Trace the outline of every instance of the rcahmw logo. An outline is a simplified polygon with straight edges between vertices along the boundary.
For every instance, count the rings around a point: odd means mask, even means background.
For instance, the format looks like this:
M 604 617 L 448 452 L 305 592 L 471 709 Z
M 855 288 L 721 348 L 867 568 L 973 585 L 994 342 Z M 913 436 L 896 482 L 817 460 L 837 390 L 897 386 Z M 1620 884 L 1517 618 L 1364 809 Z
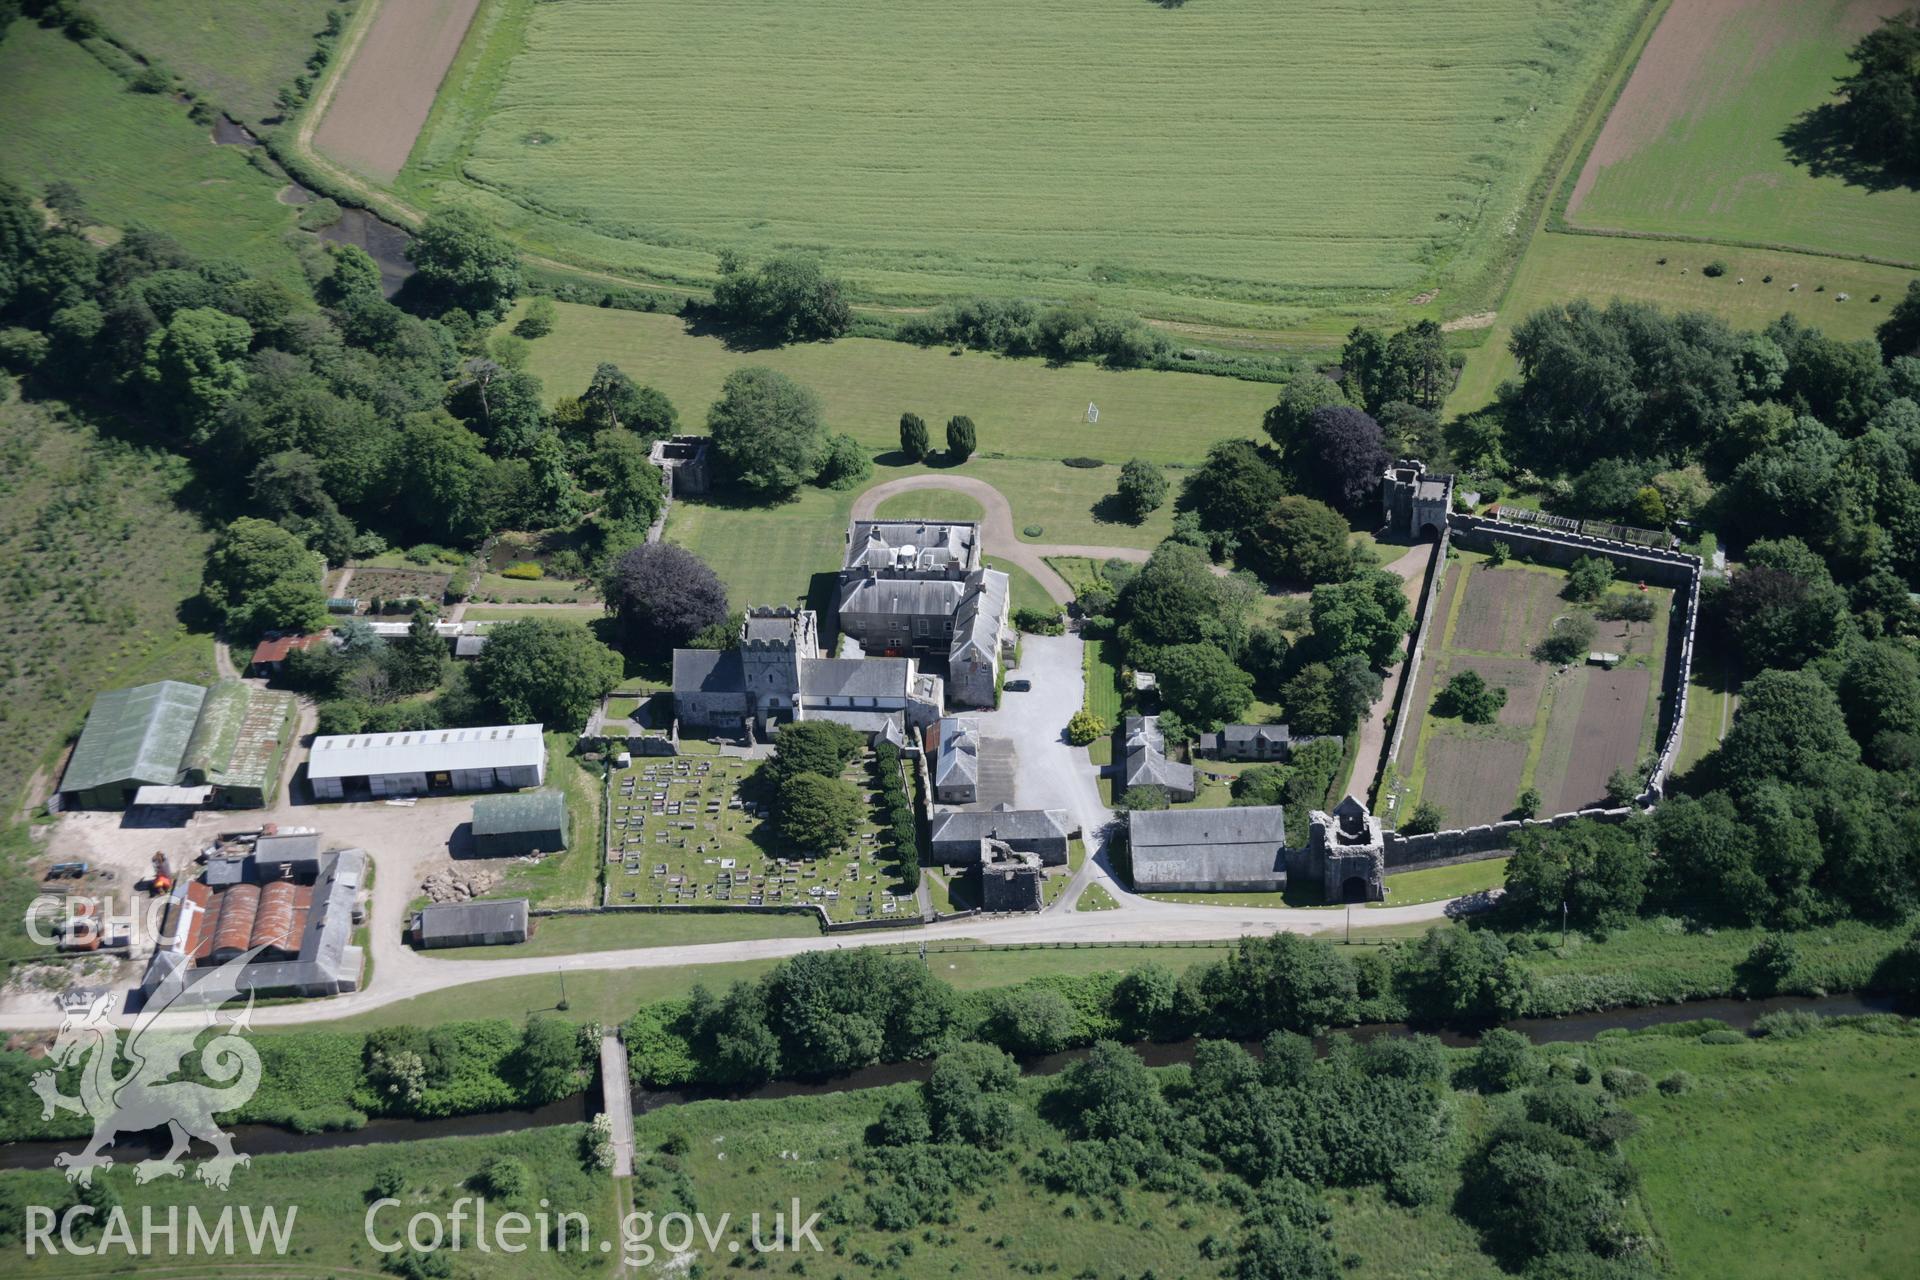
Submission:
M 72 1183 L 91 1188 L 95 1173 L 115 1163 L 107 1152 L 119 1134 L 166 1130 L 171 1147 L 162 1155 L 135 1165 L 135 1183 L 185 1175 L 182 1159 L 195 1138 L 214 1148 L 215 1156 L 200 1161 L 195 1176 L 211 1188 L 228 1189 L 235 1169 L 249 1163 L 214 1118 L 248 1103 L 260 1085 L 261 1065 L 257 1050 L 246 1040 L 253 996 L 236 1016 L 223 1021 L 219 1009 L 239 996 L 239 980 L 259 948 L 242 953 L 194 983 L 183 965 L 157 986 L 124 1040 L 108 1011 L 110 995 L 67 1017 L 48 1056 L 53 1068 L 35 1074 L 31 1085 L 41 1099 L 43 1120 L 67 1110 L 92 1118 L 94 1133 L 81 1151 L 59 1153 L 53 1161 Z M 298 1209 L 289 1205 L 283 1223 L 276 1210 L 241 1206 L 241 1237 L 234 1236 L 233 1206 L 226 1206 L 210 1225 L 197 1206 L 188 1206 L 183 1227 L 177 1209 L 143 1209 L 138 1234 L 124 1210 L 115 1205 L 103 1215 L 93 1204 L 77 1203 L 58 1211 L 49 1206 L 28 1206 L 25 1223 L 29 1251 L 100 1253 L 117 1249 L 152 1257 L 150 1244 L 164 1242 L 167 1252 L 231 1253 L 239 1242 L 251 1252 L 285 1252 Z M 197 1050 L 199 1070 L 212 1083 L 175 1079 L 203 1033 L 212 1028 L 217 1033 Z M 61 1072 L 77 1072 L 78 1096 L 62 1092 Z M 101 1241 L 89 1246 L 77 1237 L 92 1225 L 102 1225 Z

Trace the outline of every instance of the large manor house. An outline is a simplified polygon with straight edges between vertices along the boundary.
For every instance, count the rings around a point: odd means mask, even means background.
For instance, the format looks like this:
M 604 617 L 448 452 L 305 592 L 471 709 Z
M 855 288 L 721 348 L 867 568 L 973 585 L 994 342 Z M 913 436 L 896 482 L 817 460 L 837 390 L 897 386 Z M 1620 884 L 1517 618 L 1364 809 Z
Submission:
M 894 740 L 926 730 L 948 707 L 994 706 L 1003 665 L 1011 658 L 1014 638 L 1008 623 L 1010 584 L 1006 574 L 984 567 L 979 524 L 916 520 L 853 521 L 834 596 L 839 638 L 834 656 L 827 656 L 814 610 L 759 606 L 745 616 L 737 648 L 722 651 L 676 649 L 673 660 L 674 707 L 682 729 L 767 736 L 781 723 L 812 718 L 830 719 Z

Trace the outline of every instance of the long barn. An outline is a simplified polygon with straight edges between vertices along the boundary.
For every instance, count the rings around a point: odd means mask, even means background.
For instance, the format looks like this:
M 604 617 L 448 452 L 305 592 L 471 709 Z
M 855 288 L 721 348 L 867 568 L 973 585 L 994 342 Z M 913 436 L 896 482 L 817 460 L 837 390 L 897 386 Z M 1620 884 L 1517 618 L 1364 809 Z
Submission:
M 545 745 L 540 724 L 369 734 L 335 735 L 315 738 L 309 757 L 308 776 L 316 801 L 334 801 L 539 787 L 545 777 Z

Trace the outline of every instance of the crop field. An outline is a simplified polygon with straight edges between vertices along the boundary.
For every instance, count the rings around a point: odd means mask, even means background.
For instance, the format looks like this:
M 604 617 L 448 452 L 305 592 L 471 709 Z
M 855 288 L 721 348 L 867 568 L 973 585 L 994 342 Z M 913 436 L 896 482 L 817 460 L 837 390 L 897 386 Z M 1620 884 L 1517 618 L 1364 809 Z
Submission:
M 1739 329 L 1760 329 L 1789 310 L 1806 323 L 1842 340 L 1869 339 L 1916 274 L 1901 268 L 1810 254 L 1670 241 L 1546 232 L 1536 234 L 1479 346 L 1473 349 L 1446 407 L 1449 415 L 1470 412 L 1490 403 L 1501 380 L 1518 376 L 1518 365 L 1507 346 L 1515 325 L 1533 311 L 1583 298 L 1602 306 L 1614 298 L 1716 315 Z M 1727 273 L 1719 278 L 1702 275 L 1701 268 L 1715 259 L 1726 263 Z
M 1146 314 L 1241 326 L 1345 330 L 1355 319 L 1423 306 L 1428 314 L 1499 284 L 1529 188 L 1642 7 L 1608 0 L 1433 0 L 1416 8 L 1385 0 L 1284 5 L 1234 0 L 1170 9 L 1129 0 L 986 0 L 956 9 L 863 0 L 784 6 L 739 0 L 684 6 L 660 0 L 489 0 L 450 73 L 396 189 L 419 205 L 471 204 L 517 233 L 528 247 L 585 265 L 702 287 L 714 279 L 717 250 L 816 249 L 861 301 L 919 302 L 973 293 L 1092 298 Z M 389 93 L 370 75 L 355 92 Z
M 117 39 L 178 73 L 236 119 L 253 125 L 278 116 L 277 93 L 303 73 L 331 10 L 350 15 L 357 0 L 276 0 L 269 5 L 256 0 L 86 0 L 79 6 L 95 14 Z
M 16 21 L 0 44 L 0 121 L 0 175 L 35 194 L 57 178 L 73 183 L 86 201 L 90 215 L 104 226 L 95 233 L 109 237 L 135 223 L 168 233 L 198 257 L 237 260 L 255 272 L 304 285 L 296 257 L 284 241 L 295 225 L 296 210 L 275 200 L 282 183 L 248 164 L 242 147 L 212 145 L 209 130 L 190 121 L 185 108 L 166 96 L 130 92 L 125 82 L 80 44 L 30 21 Z
M 1410 725 L 1395 763 L 1394 814 L 1403 819 L 1422 798 L 1439 806 L 1449 828 L 1507 819 L 1521 790 L 1537 788 L 1545 815 L 1605 803 L 1606 782 L 1615 769 L 1634 767 L 1651 752 L 1657 725 L 1671 592 L 1649 587 L 1656 611 L 1651 623 L 1599 622 L 1593 646 L 1623 655 L 1612 671 L 1578 665 L 1559 670 L 1533 658 L 1530 652 L 1558 616 L 1593 612 L 1560 598 L 1566 575 L 1558 569 L 1512 562 L 1494 569 L 1482 555 L 1462 552 L 1449 562 L 1413 695 Z M 1507 691 L 1507 701 L 1490 725 L 1472 725 L 1433 712 L 1433 702 L 1452 675 L 1468 669 Z M 1636 592 L 1634 584 L 1615 583 L 1614 593 Z
M 1808 114 L 1830 101 L 1835 79 L 1850 69 L 1845 52 L 1883 16 L 1910 7 L 1908 0 L 1677 0 L 1649 44 L 1605 126 L 1571 195 L 1567 217 L 1579 227 L 1665 233 L 1910 261 L 1919 257 L 1920 189 L 1828 172 L 1816 175 L 1794 140 L 1806 127 Z

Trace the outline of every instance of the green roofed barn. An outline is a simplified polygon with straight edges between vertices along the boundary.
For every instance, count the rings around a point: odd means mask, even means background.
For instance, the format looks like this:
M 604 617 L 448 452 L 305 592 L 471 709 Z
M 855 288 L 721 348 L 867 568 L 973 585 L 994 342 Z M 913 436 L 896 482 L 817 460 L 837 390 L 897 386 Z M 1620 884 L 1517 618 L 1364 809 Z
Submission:
M 285 747 L 292 734 L 295 703 L 291 696 L 229 680 L 209 689 L 181 682 L 164 681 L 98 694 L 62 778 L 61 796 L 69 808 L 122 808 L 136 803 L 205 804 L 257 807 L 266 804 L 274 792 Z
M 474 801 L 473 834 L 476 853 L 490 857 L 517 856 L 537 852 L 556 852 L 565 848 L 569 837 L 567 808 L 564 796 L 557 791 L 542 791 L 481 797 Z
M 181 767 L 207 692 L 202 686 L 173 681 L 163 681 L 131 688 L 105 691 L 97 696 L 62 779 L 62 792 L 73 807 L 118 808 L 132 803 L 140 786 L 172 786 L 179 781 Z

